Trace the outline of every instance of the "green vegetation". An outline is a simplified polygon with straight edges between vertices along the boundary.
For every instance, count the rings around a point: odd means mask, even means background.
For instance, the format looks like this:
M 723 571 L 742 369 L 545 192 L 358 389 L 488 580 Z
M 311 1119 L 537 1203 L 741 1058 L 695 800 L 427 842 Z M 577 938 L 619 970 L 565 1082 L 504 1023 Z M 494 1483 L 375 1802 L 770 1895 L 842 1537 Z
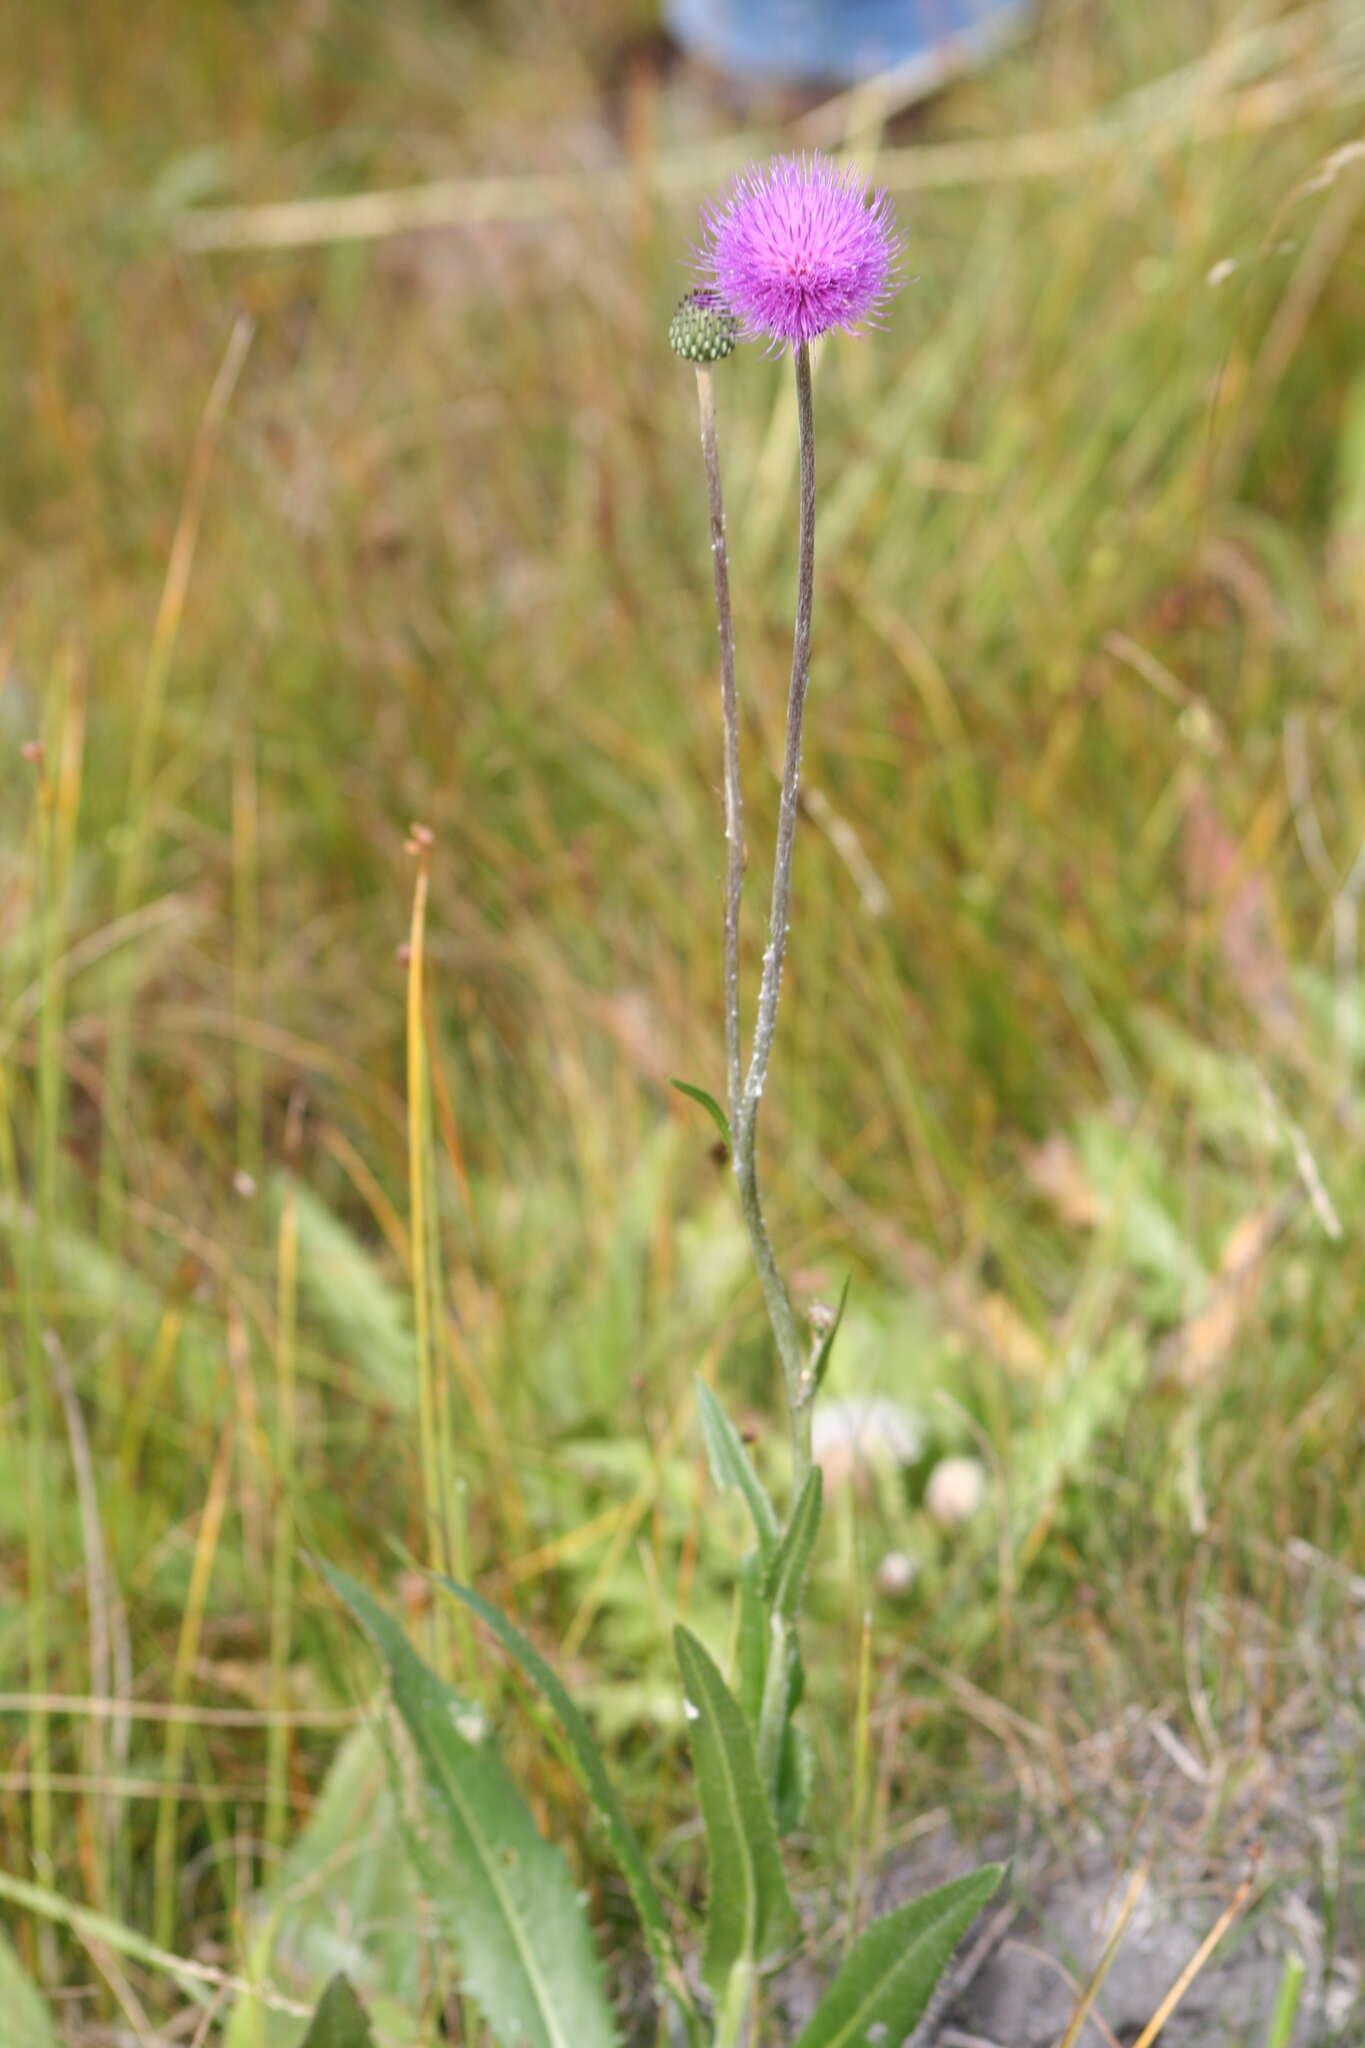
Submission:
M 674 1622 L 723 1650 L 735 1595 L 707 1529 L 744 1509 L 710 1485 L 693 1378 L 715 1380 L 779 1491 L 785 1441 L 770 1342 L 713 1127 L 670 1077 L 722 1094 L 720 715 L 692 384 L 664 340 L 701 191 L 750 148 L 618 55 L 632 9 L 167 1 L 152 13 L 0 3 L 0 1129 L 0 1887 L 15 1948 L 73 2042 L 114 2018 L 139 2040 L 198 2006 L 233 2048 L 292 2048 L 323 1985 L 344 1965 L 382 2039 L 445 1995 L 394 1838 L 377 1738 L 350 1725 L 374 1672 L 309 1556 L 367 1584 L 490 1719 L 538 1814 L 584 1815 L 569 1767 L 521 1711 L 527 1695 L 461 1607 L 431 1604 L 419 1567 L 434 1563 L 510 1610 L 589 1713 L 672 1891 L 701 1883 L 701 1843 L 678 1826 L 684 1743 L 670 1648 Z M 771 1220 L 807 1300 L 848 1298 L 827 1393 L 894 1396 L 918 1415 L 925 1454 L 862 1501 L 834 1498 L 811 1573 L 807 1722 L 820 1759 L 815 1817 L 860 1885 L 914 1804 L 986 1805 L 988 1756 L 1035 1775 L 1087 1732 L 1157 1702 L 1203 1757 L 1236 1768 L 1283 1711 L 1329 1718 L 1365 1550 L 1363 1271 L 1365 676 L 1365 39 L 1350 5 L 1059 7 L 1038 42 L 952 94 L 883 150 L 915 276 L 879 335 L 820 361 L 820 583 L 792 949 L 762 1136 Z M 749 967 L 759 953 L 787 676 L 797 446 L 788 378 L 752 350 L 717 371 L 750 776 Z M 207 250 L 209 208 L 408 188 L 443 179 L 439 228 L 355 236 L 264 248 L 260 221 Z M 931 1459 L 953 1451 L 987 1462 L 988 1504 L 956 1534 L 923 1510 Z M 634 1924 L 585 1831 L 577 1867 L 625 1950 Z M 364 1945 L 340 1959 L 322 1902 L 342 1892 Z M 918 1567 L 899 1600 L 874 1590 L 886 1552 Z

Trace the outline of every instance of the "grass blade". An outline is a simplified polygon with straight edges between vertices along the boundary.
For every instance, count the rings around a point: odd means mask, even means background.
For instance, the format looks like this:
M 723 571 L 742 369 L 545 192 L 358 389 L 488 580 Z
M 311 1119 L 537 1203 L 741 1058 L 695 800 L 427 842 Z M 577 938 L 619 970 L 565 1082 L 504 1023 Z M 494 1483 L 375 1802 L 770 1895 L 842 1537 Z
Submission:
M 675 1644 L 686 1695 L 689 1728 L 708 1843 L 710 1879 L 702 1973 L 707 1985 L 720 1997 L 736 1964 L 758 1964 L 774 1953 L 796 1921 L 786 1885 L 771 1808 L 763 1789 L 753 1740 L 741 1710 L 706 1650 L 685 1628 L 675 1629 Z
M 394 1708 L 417 1771 L 401 1774 L 409 1812 L 409 1841 L 413 1857 L 459 1956 L 464 1982 L 505 2048 L 617 2048 L 618 2036 L 601 1985 L 599 1965 L 567 1863 L 541 1835 L 470 1709 L 437 1678 L 410 1647 L 403 1632 L 363 1588 L 336 1569 L 322 1565 L 323 1574 L 369 1635 L 385 1666 Z
M 854 1945 L 796 2044 L 796 2048 L 861 2048 L 868 2040 L 902 2041 L 917 2024 L 962 1935 L 997 1888 L 1003 1874 L 1000 1866 L 988 1866 L 914 1901 L 877 1921 Z
M 1306 1975 L 1306 1965 L 1299 1955 L 1289 1955 L 1285 1961 L 1266 2037 L 1265 2048 L 1291 2048 L 1302 1991 Z

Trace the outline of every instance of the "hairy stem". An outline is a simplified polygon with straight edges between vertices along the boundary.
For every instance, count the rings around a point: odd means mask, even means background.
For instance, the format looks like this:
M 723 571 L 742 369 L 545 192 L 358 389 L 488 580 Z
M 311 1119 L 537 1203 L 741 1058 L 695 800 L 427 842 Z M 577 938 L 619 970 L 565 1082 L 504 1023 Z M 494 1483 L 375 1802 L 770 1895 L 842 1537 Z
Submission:
M 808 345 L 802 344 L 795 353 L 800 457 L 800 522 L 796 616 L 768 940 L 764 956 L 750 1064 L 733 1118 L 735 1172 L 745 1221 L 782 1363 L 791 1430 L 794 1498 L 798 1496 L 811 1464 L 811 1389 L 801 1328 L 767 1234 L 758 1191 L 756 1149 L 758 1113 L 771 1055 L 788 933 L 793 848 L 797 817 L 804 709 L 808 687 L 814 576 L 815 460 L 811 365 Z

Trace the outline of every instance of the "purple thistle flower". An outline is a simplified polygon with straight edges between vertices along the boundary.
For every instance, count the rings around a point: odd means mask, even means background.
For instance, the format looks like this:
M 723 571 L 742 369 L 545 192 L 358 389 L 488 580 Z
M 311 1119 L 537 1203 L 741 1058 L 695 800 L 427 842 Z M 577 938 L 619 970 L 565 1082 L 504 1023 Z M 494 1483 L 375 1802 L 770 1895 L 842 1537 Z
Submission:
M 842 168 L 826 156 L 780 157 L 737 176 L 723 202 L 706 204 L 702 217 L 708 239 L 698 256 L 703 277 L 741 319 L 747 339 L 766 334 L 778 345 L 802 346 L 835 326 L 851 332 L 879 310 L 895 287 L 892 275 L 901 244 L 894 231 L 891 199 L 851 168 Z

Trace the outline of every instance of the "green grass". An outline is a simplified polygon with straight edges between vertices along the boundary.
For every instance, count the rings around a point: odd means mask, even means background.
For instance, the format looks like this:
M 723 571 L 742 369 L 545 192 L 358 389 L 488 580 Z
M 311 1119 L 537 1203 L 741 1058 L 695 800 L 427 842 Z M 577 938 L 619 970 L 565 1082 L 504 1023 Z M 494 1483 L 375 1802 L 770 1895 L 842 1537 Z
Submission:
M 667 1083 L 721 1079 L 719 718 L 692 390 L 662 343 L 710 166 L 771 139 L 684 134 L 675 99 L 604 95 L 630 8 L 246 7 L 168 1 L 153 18 L 0 1 L 0 424 L 0 1404 L 0 1866 L 178 1952 L 244 1965 L 243 1911 L 303 1822 L 367 1669 L 300 1554 L 314 1549 L 411 1605 L 432 1504 L 451 1503 L 470 1570 L 563 1658 L 618 1752 L 640 1813 L 670 1828 L 684 1811 L 667 1627 L 680 1608 L 724 1635 L 729 1585 L 700 1459 L 692 1376 L 715 1373 L 780 1464 L 773 1363 L 707 1119 Z M 1205 1742 L 1244 1743 L 1293 1686 L 1287 1654 L 1253 1676 L 1237 1652 L 1239 1616 L 1337 1648 L 1351 1613 L 1329 1563 L 1365 1549 L 1359 1215 L 1365 1014 L 1349 878 L 1365 835 L 1365 226 L 1359 135 L 1365 52 L 1349 7 L 1058 7 L 1039 41 L 943 101 L 879 165 L 899 194 L 912 282 L 875 339 L 830 347 L 819 365 L 820 583 L 793 945 L 765 1124 L 773 1231 L 814 1294 L 855 1278 L 830 1390 L 891 1392 L 922 1409 L 938 1448 L 984 1450 L 998 1483 L 986 1529 L 949 1544 L 905 1491 L 836 1526 L 825 1544 L 814 1731 L 836 1786 L 862 1681 L 879 1729 L 866 1863 L 910 1799 L 974 1797 L 962 1700 L 997 1700 L 1061 1740 L 1159 1698 Z M 786 666 L 795 507 L 794 429 L 782 370 L 751 351 L 719 377 L 750 783 L 750 957 L 758 955 Z M 440 232 L 207 254 L 184 247 L 183 209 L 398 187 L 456 180 Z M 59 1988 L 72 2038 L 120 2005 L 98 1941 L 51 1945 L 19 1922 L 24 1961 Z M 407 1038 L 412 821 L 432 831 L 423 1028 Z M 429 1060 L 428 1223 L 412 1240 L 406 1075 Z M 859 1617 L 885 1548 L 919 1557 L 918 1594 L 877 1610 L 864 1682 Z M 475 217 L 483 177 L 568 173 L 503 220 Z M 573 1797 L 536 1735 L 508 1716 L 508 1743 L 547 1807 Z M 497 1704 L 504 1683 L 456 1628 L 444 1647 L 461 1682 Z M 124 1966 L 154 2017 L 181 1996 L 139 1950 Z M 622 188 L 622 134 L 683 170 Z M 128 1697 L 139 1712 L 93 1715 L 52 1700 Z

